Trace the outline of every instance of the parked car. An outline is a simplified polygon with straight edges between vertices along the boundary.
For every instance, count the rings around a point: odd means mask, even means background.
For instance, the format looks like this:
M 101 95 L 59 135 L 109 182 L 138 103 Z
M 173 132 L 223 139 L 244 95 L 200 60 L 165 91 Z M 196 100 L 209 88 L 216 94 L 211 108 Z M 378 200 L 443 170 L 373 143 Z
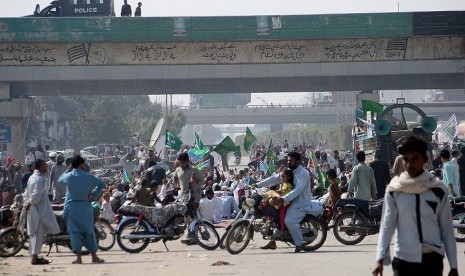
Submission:
M 51 150 L 57 153 L 59 156 L 60 154 L 63 155 L 65 158 L 65 160 L 69 158 L 71 158 L 75 155 L 74 154 L 73 152 L 65 151 L 55 150 Z
M 82 151 L 81 149 L 80 154 L 84 159 L 89 160 L 96 159 L 99 157 L 87 151 L 83 150 Z

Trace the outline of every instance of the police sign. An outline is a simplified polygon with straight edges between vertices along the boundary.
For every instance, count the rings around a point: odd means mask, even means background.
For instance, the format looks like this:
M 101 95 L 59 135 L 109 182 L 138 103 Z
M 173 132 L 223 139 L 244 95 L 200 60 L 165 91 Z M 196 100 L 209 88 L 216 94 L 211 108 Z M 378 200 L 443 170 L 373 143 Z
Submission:
M 0 143 L 11 143 L 11 128 L 10 124 L 0 123 Z

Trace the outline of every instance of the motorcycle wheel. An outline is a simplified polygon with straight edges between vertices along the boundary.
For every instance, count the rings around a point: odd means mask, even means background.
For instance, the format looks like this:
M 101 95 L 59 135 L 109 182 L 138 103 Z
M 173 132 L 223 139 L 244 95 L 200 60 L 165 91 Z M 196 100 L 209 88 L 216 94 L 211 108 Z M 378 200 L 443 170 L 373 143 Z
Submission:
M 249 220 L 243 220 L 238 222 L 227 232 L 225 240 L 225 247 L 227 251 L 231 254 L 237 254 L 241 252 L 246 248 L 250 241 L 252 237 L 252 233 L 253 229 L 250 227 L 249 229 Z
M 314 251 L 318 249 L 325 243 L 327 236 L 327 228 L 324 222 L 317 218 L 312 216 L 307 216 L 301 221 L 300 225 L 302 233 L 303 239 L 303 246 L 305 247 L 305 251 Z
M 99 243 L 98 248 L 103 251 L 107 251 L 111 249 L 114 245 L 116 241 L 116 239 L 113 227 L 111 225 L 108 221 L 104 219 L 100 219 L 96 226 L 96 236 L 99 241 Z
M 462 226 L 465 227 L 465 211 L 459 211 L 455 213 L 454 213 L 452 218 L 454 229 L 454 234 L 457 242 L 465 242 L 465 228 L 458 228 L 458 226 Z
M 124 239 L 123 236 L 125 235 L 138 233 L 136 234 L 145 234 L 149 231 L 147 227 L 144 223 L 140 223 L 137 227 L 136 225 L 138 220 L 134 218 L 126 221 L 123 223 L 116 234 L 117 241 L 120 248 L 129 253 L 138 253 L 145 249 L 148 245 L 150 241 L 150 238 L 140 239 Z
M 24 238 L 18 230 L 14 227 L 10 227 L 3 230 L 0 235 L 0 257 L 6 258 L 9 257 L 15 256 L 22 248 L 25 242 Z
M 220 246 L 219 244 L 220 249 L 225 249 L 225 240 L 227 235 L 229 231 L 230 230 L 226 230 L 226 231 L 222 236 L 220 240 Z
M 345 212 L 338 215 L 335 219 L 333 230 L 334 235 L 337 240 L 341 243 L 347 245 L 354 245 L 360 243 L 364 239 L 366 235 L 358 234 L 353 231 L 341 231 L 340 228 L 342 226 L 346 226 L 350 224 L 357 224 L 361 225 L 364 224 L 364 219 L 361 215 L 350 212 Z
M 220 242 L 220 238 L 218 233 L 214 227 L 214 226 L 211 225 L 200 221 L 194 226 L 193 237 L 194 239 L 197 244 L 203 248 L 207 250 L 214 250 L 219 247 Z

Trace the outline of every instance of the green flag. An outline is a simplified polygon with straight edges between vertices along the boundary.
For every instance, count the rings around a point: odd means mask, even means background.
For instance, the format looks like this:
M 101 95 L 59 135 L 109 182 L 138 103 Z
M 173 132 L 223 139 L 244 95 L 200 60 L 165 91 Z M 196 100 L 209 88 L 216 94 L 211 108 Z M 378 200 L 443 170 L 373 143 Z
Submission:
M 316 186 L 320 187 L 320 188 L 325 190 L 328 189 L 330 184 L 326 174 L 320 166 L 316 161 L 316 157 L 313 151 L 310 151 L 309 158 L 311 160 L 314 167 L 315 171 L 317 175 L 317 182 L 318 182 Z
M 194 132 L 195 136 L 194 141 L 194 148 L 202 150 L 206 148 L 205 147 L 203 143 L 200 138 L 196 132 Z
M 371 111 L 374 113 L 379 114 L 384 110 L 384 106 L 381 104 L 370 100 L 366 100 L 362 99 L 361 101 L 362 103 L 362 107 L 365 114 L 366 114 L 367 111 Z
M 166 145 L 170 148 L 179 151 L 181 148 L 181 146 L 183 143 L 177 136 L 168 130 L 166 130 L 165 139 L 165 145 Z
M 271 140 L 268 147 L 266 154 L 266 159 L 269 160 L 274 160 L 276 162 L 279 160 L 274 151 L 273 152 L 272 140 Z
M 253 143 L 257 140 L 255 136 L 252 133 L 248 127 L 246 129 L 246 134 L 244 140 L 244 150 L 248 153 Z
M 212 150 L 216 152 L 221 156 L 225 156 L 230 152 L 238 152 L 240 151 L 240 147 L 235 145 L 231 138 L 228 136 L 227 136 Z

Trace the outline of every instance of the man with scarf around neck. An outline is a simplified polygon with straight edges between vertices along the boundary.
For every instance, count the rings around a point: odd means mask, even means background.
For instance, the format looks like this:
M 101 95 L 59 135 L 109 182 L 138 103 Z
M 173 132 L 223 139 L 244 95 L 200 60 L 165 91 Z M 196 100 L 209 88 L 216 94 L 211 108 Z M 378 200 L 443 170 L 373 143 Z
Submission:
M 444 251 L 447 255 L 451 270 L 448 275 L 458 275 L 457 266 L 457 253 L 450 208 L 448 200 L 448 190 L 444 183 L 423 168 L 427 160 L 427 142 L 416 136 L 411 136 L 405 140 L 398 150 L 403 157 L 403 161 L 406 171 L 393 178 L 386 189 L 376 259 L 377 260 L 373 275 L 382 275 L 383 269 L 383 261 L 386 256 L 393 234 L 397 232 L 394 248 L 394 257 L 392 264 L 394 275 L 442 275 Z

